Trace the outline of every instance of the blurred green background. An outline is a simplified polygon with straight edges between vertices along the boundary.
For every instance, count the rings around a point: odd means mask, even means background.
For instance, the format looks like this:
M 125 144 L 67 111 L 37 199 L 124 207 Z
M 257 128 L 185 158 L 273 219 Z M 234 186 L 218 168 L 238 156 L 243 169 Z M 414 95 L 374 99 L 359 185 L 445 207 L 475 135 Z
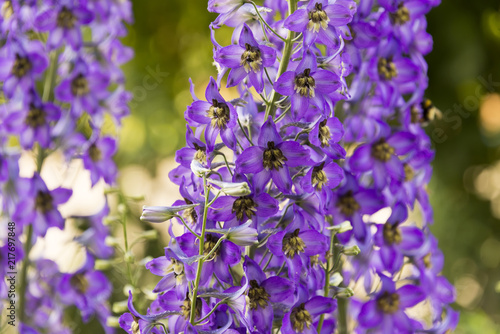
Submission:
M 435 223 L 432 227 L 446 258 L 444 273 L 456 287 L 458 294 L 456 307 L 462 311 L 458 333 L 500 333 L 500 294 L 494 290 L 500 279 L 500 97 L 500 70 L 500 6 L 498 0 L 446 0 L 428 15 L 428 31 L 434 38 L 434 51 L 426 58 L 429 65 L 429 85 L 428 96 L 443 113 L 444 117 L 427 128 L 436 149 L 435 170 L 429 190 L 435 211 Z M 206 1 L 196 2 L 181 0 L 134 0 L 135 21 L 125 42 L 135 50 L 136 58 L 125 67 L 129 88 L 135 96 L 132 102 L 132 116 L 126 119 L 121 134 L 120 150 L 117 160 L 122 170 L 128 166 L 140 166 L 153 178 L 168 172 L 160 162 L 167 160 L 184 144 L 185 124 L 183 114 L 187 105 L 191 103 L 188 78 L 192 79 L 201 98 L 209 76 L 217 74 L 212 62 L 212 47 L 208 25 L 216 16 L 206 11 Z

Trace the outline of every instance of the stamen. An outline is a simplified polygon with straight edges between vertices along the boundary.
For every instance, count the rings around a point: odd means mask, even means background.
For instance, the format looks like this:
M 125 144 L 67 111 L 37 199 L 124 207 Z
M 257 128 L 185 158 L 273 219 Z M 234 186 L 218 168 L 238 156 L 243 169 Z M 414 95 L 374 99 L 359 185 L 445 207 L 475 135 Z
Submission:
M 410 21 L 410 14 L 409 10 L 405 7 L 403 3 L 400 3 L 396 12 L 395 13 L 391 13 L 389 14 L 393 24 L 398 25 L 402 25 Z
M 402 237 L 400 229 L 399 229 L 397 224 L 385 223 L 383 229 L 383 236 L 385 241 L 390 245 L 397 244 L 401 243 L 402 239 Z
M 322 5 L 321 3 L 317 3 L 316 2 L 315 7 L 312 11 L 309 12 L 309 21 L 307 27 L 308 30 L 318 33 L 321 27 L 324 31 L 328 28 L 328 24 L 330 20 L 327 15 L 325 11 L 322 9 Z
M 34 105 L 30 105 L 30 109 L 25 119 L 25 124 L 32 128 L 37 128 L 45 124 L 46 120 L 46 113 L 41 109 L 35 107 Z
M 255 73 L 260 71 L 260 66 L 262 65 L 262 61 L 260 49 L 252 46 L 246 42 L 245 46 L 246 50 L 242 53 L 240 65 L 244 67 L 244 68 L 247 73 L 251 71 L 252 69 Z
M 360 205 L 359 204 L 353 196 L 352 191 L 348 191 L 345 195 L 339 197 L 338 201 L 337 202 L 337 207 L 340 209 L 341 213 L 347 217 L 351 216 L 360 209 Z
M 377 307 L 383 312 L 387 314 L 392 314 L 396 313 L 399 309 L 399 305 L 400 301 L 399 295 L 396 293 L 392 293 L 385 292 L 384 294 L 377 299 Z
M 66 7 L 64 6 L 58 14 L 57 21 L 57 25 L 62 28 L 69 29 L 71 29 L 75 27 L 75 23 L 77 22 L 77 19 L 75 15 Z
M 283 154 L 281 150 L 275 147 L 275 146 L 274 142 L 270 141 L 272 142 L 268 142 L 268 148 L 264 151 L 263 158 L 263 167 L 269 170 L 273 169 L 278 170 L 283 167 L 283 165 L 287 159 Z
M 376 143 L 372 146 L 371 153 L 372 157 L 380 161 L 385 162 L 389 161 L 394 154 L 395 151 L 393 147 L 386 143 L 384 139 L 382 138 Z
M 234 201 L 232 208 L 232 213 L 236 213 L 236 216 L 238 220 L 242 221 L 245 214 L 248 220 L 249 219 L 256 214 L 257 208 L 256 210 L 257 205 L 253 200 L 251 197 L 245 196 L 244 197 L 240 197 Z
M 102 158 L 102 153 L 100 149 L 93 143 L 89 148 L 88 152 L 89 156 L 93 162 L 97 162 L 101 160 Z
M 391 59 L 381 58 L 380 58 L 378 62 L 378 70 L 379 76 L 383 78 L 384 80 L 388 81 L 396 77 L 398 74 L 396 66 L 392 61 Z
M 310 313 L 306 310 L 305 311 L 305 306 L 303 302 L 301 305 L 293 309 L 293 310 L 290 315 L 290 320 L 293 327 L 296 332 L 301 333 L 303 332 L 305 327 L 309 329 L 312 323 L 312 317 Z
M 268 305 L 269 300 L 270 296 L 266 291 L 265 289 L 260 286 L 259 285 L 256 280 L 252 280 L 248 283 L 250 283 L 250 288 L 248 291 L 249 304 L 250 308 L 254 310 L 258 308 L 258 307 L 263 308 L 267 307 Z
M 18 54 L 16 54 L 14 64 L 12 68 L 12 74 L 17 77 L 19 78 L 23 77 L 30 71 L 32 67 L 31 63 L 27 57 L 22 57 Z
M 315 79 L 311 76 L 310 75 L 310 69 L 305 69 L 303 73 L 298 74 L 295 78 L 294 82 L 295 82 L 294 90 L 299 94 L 302 96 L 310 97 L 314 97 L 315 95 Z
M 46 192 L 38 191 L 37 196 L 35 200 L 35 205 L 36 209 L 40 211 L 44 214 L 54 209 L 53 203 L 53 199 L 50 193 Z
M 73 96 L 78 97 L 88 94 L 90 91 L 88 81 L 82 74 L 80 74 L 74 78 L 71 83 L 71 89 Z
M 220 129 L 224 129 L 229 120 L 230 114 L 229 107 L 224 103 L 220 103 L 215 99 L 212 100 L 212 105 L 207 112 L 208 115 L 211 119 L 211 123 L 212 127 L 216 127 Z
M 315 166 L 312 173 L 311 178 L 311 182 L 314 187 L 316 187 L 316 189 L 321 190 L 324 185 L 328 182 L 328 179 L 323 169 L 325 162 L 322 162 L 319 166 Z
M 330 142 L 331 138 L 331 133 L 329 127 L 325 124 L 327 124 L 327 120 L 326 119 L 321 122 L 320 123 L 319 128 L 318 137 L 321 143 L 322 147 L 326 147 L 330 146 L 329 140 Z
M 300 252 L 304 252 L 304 250 L 306 246 L 305 242 L 298 236 L 300 229 L 296 229 L 294 232 L 286 234 L 284 238 L 283 237 L 282 249 L 283 253 L 289 258 L 293 258 L 294 256 Z

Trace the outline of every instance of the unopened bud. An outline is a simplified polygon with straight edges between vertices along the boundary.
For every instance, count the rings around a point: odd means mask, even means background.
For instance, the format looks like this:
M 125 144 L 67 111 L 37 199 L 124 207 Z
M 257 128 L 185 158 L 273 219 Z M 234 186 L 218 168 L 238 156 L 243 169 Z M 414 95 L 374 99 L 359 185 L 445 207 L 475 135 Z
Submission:
M 120 219 L 116 216 L 106 216 L 105 218 L 104 216 L 103 223 L 106 227 L 107 226 L 111 225 L 119 220 Z
M 346 288 L 339 288 L 339 289 L 336 294 L 336 297 L 345 298 L 349 298 L 353 296 L 354 295 L 354 291 L 350 288 L 348 287 Z
M 139 220 L 152 223 L 161 223 L 166 221 L 176 216 L 178 212 L 188 209 L 193 208 L 199 204 L 190 204 L 188 205 L 174 206 L 168 207 L 170 206 L 144 206 L 142 214 Z
M 113 263 L 113 261 L 107 260 L 97 259 L 96 261 L 95 259 L 95 264 L 94 266 L 95 270 L 100 270 L 98 271 L 106 270 L 110 269 L 112 267 Z
M 127 206 L 124 204 L 122 203 L 117 206 L 117 209 L 120 214 L 124 214 L 127 213 Z
M 115 328 L 119 328 L 120 327 L 119 323 L 119 319 L 118 317 L 114 317 L 110 316 L 111 317 L 107 317 L 106 321 L 106 325 L 109 327 Z
M 146 231 L 145 230 L 142 234 L 141 232 L 140 238 L 142 238 L 148 240 L 156 240 L 158 237 L 158 231 L 154 229 Z
M 356 245 L 353 246 L 344 248 L 341 252 L 347 256 L 355 256 L 359 254 L 360 252 L 360 248 Z
M 124 258 L 125 262 L 130 263 L 134 263 L 135 259 L 135 257 L 130 251 L 125 253 Z
M 342 233 L 347 231 L 352 230 L 352 226 L 350 222 L 348 221 L 344 221 L 344 222 L 338 225 L 332 226 L 327 227 L 327 229 L 332 231 L 336 233 Z
M 227 239 L 237 245 L 242 246 L 250 246 L 256 244 L 258 240 L 258 233 L 256 229 L 250 227 L 251 221 L 249 221 L 242 225 L 235 227 L 231 228 L 225 233 Z
M 128 300 L 125 300 L 121 301 L 113 303 L 112 308 L 113 313 L 120 314 L 128 311 Z
M 120 245 L 119 241 L 115 238 L 111 236 L 106 236 L 105 240 L 105 244 L 111 247 L 116 247 Z
M 205 168 L 201 163 L 196 160 L 193 159 L 190 166 L 191 170 L 196 176 L 201 177 L 205 176 L 206 175 L 210 172 L 210 169 Z
M 331 276 L 329 280 L 329 284 L 332 286 L 339 286 L 343 279 L 342 275 L 340 273 L 336 272 Z
M 209 180 L 207 181 L 219 187 L 221 191 L 228 195 L 233 196 L 246 196 L 252 193 L 251 192 L 251 191 L 247 183 L 248 182 L 241 182 L 237 183 L 229 182 L 223 182 L 215 180 Z

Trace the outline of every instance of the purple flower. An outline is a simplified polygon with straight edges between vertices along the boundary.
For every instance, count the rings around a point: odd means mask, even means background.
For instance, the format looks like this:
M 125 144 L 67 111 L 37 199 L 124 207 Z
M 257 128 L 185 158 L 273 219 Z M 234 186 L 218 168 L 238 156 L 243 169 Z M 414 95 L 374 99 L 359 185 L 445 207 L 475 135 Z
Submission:
M 38 79 L 47 67 L 48 62 L 44 47 L 39 41 L 29 41 L 25 39 L 15 39 L 7 43 L 3 48 L 0 57 L 0 79 L 3 83 L 3 92 L 8 98 L 12 98 L 16 95 L 21 96 L 34 88 L 35 80 Z
M 394 282 L 388 276 L 380 275 L 382 283 L 382 288 L 375 296 L 375 298 L 365 303 L 361 308 L 358 318 L 360 326 L 366 329 L 370 329 L 375 328 L 384 333 L 393 333 L 399 331 L 411 333 L 414 332 L 412 322 L 405 313 L 404 310 L 417 304 L 425 300 L 426 296 L 420 287 L 408 284 L 403 286 L 396 290 Z
M 266 334 L 271 333 L 272 324 L 274 315 L 273 308 L 271 303 L 293 303 L 294 299 L 294 284 L 288 280 L 277 276 L 266 278 L 265 274 L 256 262 L 246 256 L 243 266 L 249 282 L 249 289 L 247 293 L 248 299 L 248 312 L 249 322 L 252 327 L 257 329 L 262 333 Z
M 77 1 L 71 0 L 60 0 L 46 10 L 42 12 L 36 17 L 35 26 L 39 31 L 49 31 L 48 45 L 50 49 L 55 49 L 61 46 L 63 42 L 67 42 L 74 50 L 79 50 L 83 43 L 82 39 L 81 26 L 89 24 L 94 18 L 94 14 L 87 9 L 86 6 Z
M 78 117 L 85 111 L 94 117 L 102 108 L 100 104 L 104 100 L 109 96 L 108 85 L 109 87 L 109 78 L 98 63 L 87 63 L 79 58 L 75 63 L 71 73 L 66 79 L 63 79 L 59 86 L 56 87 L 55 92 L 56 98 L 63 102 L 71 103 L 71 109 L 73 116 Z
M 83 163 L 85 168 L 90 171 L 92 186 L 94 186 L 102 177 L 107 184 L 112 184 L 115 182 L 117 171 L 116 166 L 112 159 L 117 150 L 116 141 L 113 137 L 102 137 L 91 143 L 87 143 L 87 148 L 82 157 Z
M 219 92 L 217 84 L 212 77 L 207 87 L 205 95 L 207 101 L 198 100 L 192 103 L 188 108 L 185 115 L 191 126 L 195 126 L 206 125 L 205 136 L 207 144 L 210 148 L 214 147 L 217 136 L 220 134 L 223 142 L 232 150 L 236 150 L 236 139 L 232 129 L 236 126 L 237 116 L 235 109 L 231 104 L 226 102 Z
M 342 124 L 338 118 L 334 117 L 328 118 L 320 118 L 314 126 L 309 135 L 310 143 L 321 148 L 328 157 L 334 159 L 344 159 L 346 153 L 344 148 L 339 143 L 344 134 L 344 130 Z
M 103 273 L 98 271 L 93 271 L 94 263 L 93 258 L 87 254 L 87 261 L 84 266 L 73 274 L 63 274 L 60 281 L 57 289 L 64 303 L 68 305 L 74 305 L 81 311 L 83 321 L 86 322 L 90 319 L 90 316 L 96 312 L 98 305 L 106 302 L 112 291 L 111 284 Z
M 408 132 L 397 132 L 386 138 L 383 137 L 372 143 L 359 146 L 349 160 L 349 165 L 352 171 L 361 173 L 371 171 L 375 187 L 379 190 L 384 189 L 390 180 L 403 181 L 405 178 L 405 172 L 403 164 L 399 157 L 412 152 L 414 148 L 415 136 Z
M 328 0 L 314 0 L 309 2 L 305 9 L 298 9 L 291 15 L 286 18 L 284 24 L 287 29 L 297 32 L 302 32 L 304 36 L 304 42 L 305 46 L 309 46 L 315 42 L 324 44 L 333 48 L 338 48 L 339 42 L 339 33 L 336 28 L 348 24 L 352 19 L 352 12 L 340 3 L 330 4 Z
M 46 232 L 49 227 L 56 227 L 63 230 L 64 224 L 64 220 L 57 208 L 57 206 L 68 201 L 72 193 L 72 189 L 58 188 L 49 191 L 39 174 L 35 173 L 31 179 L 23 179 L 19 196 L 20 200 L 13 215 L 14 220 L 22 224 L 32 224 L 35 236 L 45 236 Z
M 418 227 L 412 226 L 399 226 L 406 221 L 408 215 L 406 206 L 401 203 L 397 203 L 394 207 L 391 215 L 385 224 L 379 226 L 377 232 L 374 237 L 375 244 L 380 247 L 380 256 L 385 269 L 392 273 L 396 273 L 403 265 L 404 255 L 409 256 L 414 253 L 423 245 L 424 239 L 424 234 Z
M 314 105 L 321 111 L 325 111 L 325 96 L 334 92 L 341 86 L 339 78 L 335 73 L 317 68 L 316 58 L 313 53 L 308 50 L 304 52 L 302 60 L 294 71 L 287 71 L 280 76 L 274 85 L 275 91 L 282 95 L 290 96 L 292 112 L 295 118 L 299 119 L 308 108 L 310 104 Z M 326 110 L 324 114 L 330 114 Z
M 306 301 L 298 301 L 291 310 L 284 315 L 282 329 L 282 334 L 297 334 L 301 333 L 306 334 L 316 334 L 317 332 L 314 324 L 316 320 L 321 314 L 330 313 L 334 311 L 336 307 L 336 301 L 330 298 L 319 296 L 315 296 Z
M 239 38 L 239 45 L 232 45 L 219 49 L 215 56 L 215 60 L 224 66 L 231 68 L 228 78 L 228 87 L 234 86 L 240 83 L 244 78 L 248 77 L 252 86 L 260 93 L 264 87 L 264 82 L 263 77 L 264 67 L 272 66 L 276 60 L 276 52 L 273 48 L 257 43 L 250 28 L 245 23 Z
M 294 141 L 282 141 L 281 137 L 278 133 L 275 125 L 271 117 L 262 125 L 258 140 L 258 146 L 253 146 L 245 150 L 236 160 L 237 169 L 243 173 L 254 173 L 253 180 L 257 192 L 262 191 L 271 178 L 274 183 L 281 192 L 288 194 L 292 192 L 292 182 L 288 167 L 306 166 L 310 164 L 309 154 L 300 144 Z

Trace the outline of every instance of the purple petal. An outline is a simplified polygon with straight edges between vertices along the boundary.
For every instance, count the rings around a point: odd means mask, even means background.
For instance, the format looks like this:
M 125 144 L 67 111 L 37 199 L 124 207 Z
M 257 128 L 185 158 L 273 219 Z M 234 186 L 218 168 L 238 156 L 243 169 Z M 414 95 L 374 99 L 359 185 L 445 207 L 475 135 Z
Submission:
M 153 290 L 154 293 L 157 293 L 171 290 L 175 287 L 176 283 L 176 276 L 174 272 L 171 272 L 164 276 L 158 283 Z
M 371 145 L 362 145 L 355 150 L 353 154 L 349 160 L 349 165 L 354 171 L 359 172 L 364 172 L 369 170 L 373 168 L 374 164 L 374 160 L 371 155 Z
M 167 256 L 162 256 L 152 260 L 147 263 L 146 264 L 146 269 L 150 270 L 151 273 L 158 276 L 164 276 L 166 272 L 166 270 L 169 266 L 170 265 L 170 261 L 165 257 Z
M 378 309 L 376 300 L 371 300 L 364 304 L 361 308 L 358 318 L 359 323 L 362 327 L 366 328 L 370 328 L 379 326 L 383 320 L 383 316 L 382 312 Z
M 245 50 L 241 46 L 237 45 L 231 45 L 226 47 L 221 48 L 216 54 L 215 58 L 217 62 L 224 66 L 231 68 L 241 67 L 241 57 Z
M 306 27 L 309 22 L 309 16 L 307 10 L 303 9 L 300 9 L 295 11 L 292 15 L 288 16 L 284 23 L 284 26 L 288 29 L 296 32 L 300 32 L 304 31 Z
M 280 144 L 282 141 L 281 137 L 278 132 L 276 128 L 276 126 L 270 115 L 268 119 L 263 125 L 262 125 L 260 134 L 258 140 L 259 147 L 260 146 L 264 148 L 264 149 L 268 147 L 268 142 L 272 142 L 276 145 Z
M 241 252 L 240 247 L 229 241 L 225 240 L 224 242 L 223 240 L 220 250 L 220 254 L 222 261 L 227 264 L 232 265 L 233 265 L 240 262 L 241 256 Z
M 188 116 L 192 120 L 201 124 L 207 124 L 211 122 L 210 118 L 207 116 L 207 112 L 210 108 L 211 107 L 211 103 L 204 101 L 199 100 L 194 102 L 189 106 L 187 110 Z
M 268 194 L 266 193 L 262 193 L 258 195 L 253 197 L 254 202 L 257 204 L 257 213 L 256 211 L 257 216 L 262 217 L 268 217 L 272 216 L 278 212 L 278 201 Z
M 299 237 L 305 242 L 306 246 L 304 250 L 304 254 L 308 256 L 318 255 L 324 252 L 328 249 L 327 238 L 320 233 L 314 230 L 307 230 L 309 231 L 300 232 Z
M 317 91 L 323 94 L 329 94 L 337 90 L 340 86 L 339 78 L 335 73 L 324 70 L 319 70 L 313 75 L 315 82 Z
M 399 227 L 402 235 L 402 240 L 398 247 L 406 251 L 416 250 L 422 246 L 424 242 L 425 238 L 424 233 L 419 228 L 410 226 Z
M 236 163 L 237 168 L 243 173 L 259 173 L 264 169 L 263 164 L 263 159 L 264 149 L 257 146 L 252 147 L 248 148 L 237 158 Z
M 397 292 L 399 296 L 400 308 L 403 309 L 414 306 L 419 303 L 426 299 L 426 296 L 424 292 L 421 288 L 414 285 L 405 285 L 398 289 Z
M 310 163 L 309 152 L 303 147 L 298 143 L 294 141 L 286 141 L 277 146 L 281 151 L 286 158 L 287 158 L 286 165 L 290 167 L 306 166 Z
M 397 155 L 404 155 L 410 152 L 415 149 L 415 143 L 416 137 L 412 133 L 406 132 L 401 131 L 394 134 L 389 138 L 387 139 L 387 143 L 394 148 Z
M 286 279 L 279 277 L 275 276 L 269 278 L 262 282 L 261 287 L 263 287 L 270 296 L 270 301 L 274 303 L 281 302 L 290 297 L 294 292 L 294 284 L 290 281 Z
M 265 279 L 266 281 L 266 276 L 265 274 L 257 263 L 253 260 L 247 256 L 245 256 L 245 260 L 243 266 L 245 272 L 249 281 L 254 280 L 256 280 L 260 285 Z
M 291 71 L 286 71 L 288 72 L 283 73 L 274 84 L 274 88 L 279 94 L 287 96 L 290 96 L 294 94 L 294 88 L 295 72 Z
M 244 67 L 240 66 L 241 67 L 233 68 L 229 73 L 227 83 L 227 87 L 232 87 L 237 85 L 249 74 L 245 71 Z
M 236 214 L 232 213 L 232 209 L 235 199 L 234 197 L 228 196 L 224 196 L 217 198 L 211 207 L 210 214 L 211 219 L 219 221 L 228 221 L 234 218 Z
M 326 313 L 332 312 L 335 308 L 335 301 L 331 298 L 324 297 L 320 296 L 315 296 L 305 303 L 305 309 L 313 316 L 317 316 L 321 314 Z
M 348 8 L 345 7 L 341 5 L 335 4 L 334 4 L 326 6 L 324 9 L 327 15 L 330 20 L 329 25 L 338 26 L 340 26 L 348 24 L 352 20 L 352 16 Z
M 285 168 L 281 168 L 278 170 L 271 170 L 271 177 L 274 183 L 279 190 L 285 194 L 289 194 L 291 193 L 292 181 L 287 167 L 283 167 Z

